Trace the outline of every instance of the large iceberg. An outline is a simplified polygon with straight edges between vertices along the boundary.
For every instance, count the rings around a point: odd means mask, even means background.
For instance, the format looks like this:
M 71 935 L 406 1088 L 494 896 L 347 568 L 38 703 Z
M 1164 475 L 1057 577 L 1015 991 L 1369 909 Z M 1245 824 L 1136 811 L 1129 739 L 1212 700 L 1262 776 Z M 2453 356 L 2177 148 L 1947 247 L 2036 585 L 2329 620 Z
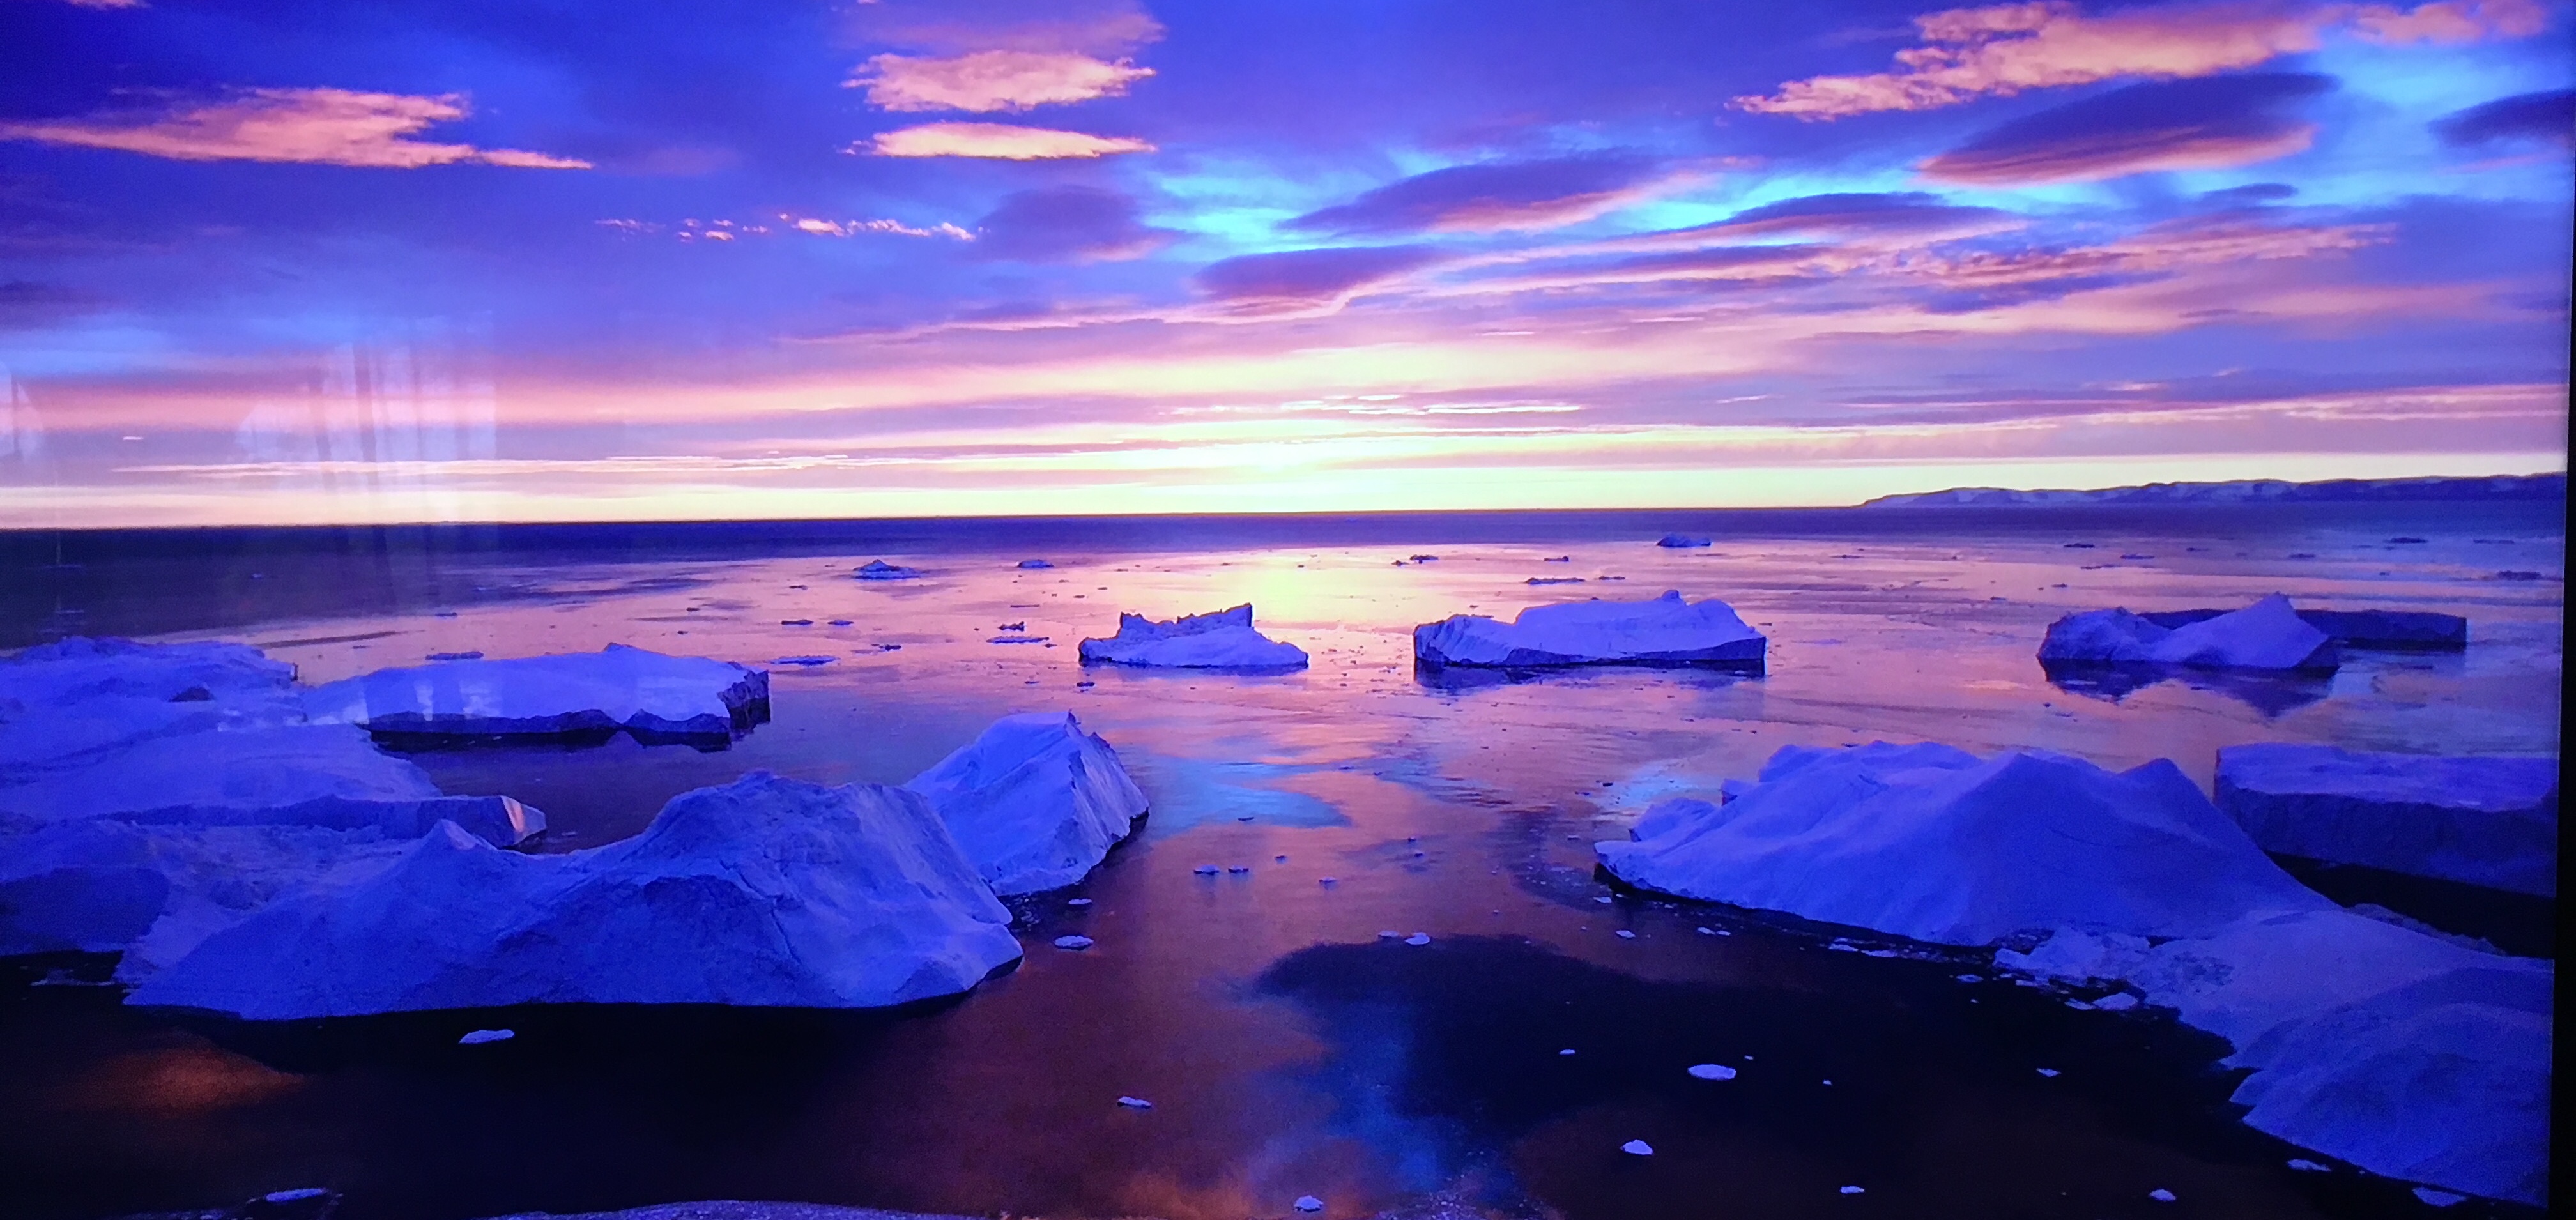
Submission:
M 2037 656 L 2044 666 L 2144 665 L 2330 673 L 2339 663 L 2334 640 L 2299 617 L 2286 597 L 2275 594 L 2244 608 L 2171 629 L 2122 608 L 2068 615 L 2051 624 Z
M 2299 1146 L 2341 1158 L 2374 1173 L 2468 1193 L 2538 1205 L 2546 1204 L 2554 967 L 2546 962 L 2492 955 L 2346 911 L 2255 912 L 2210 936 L 2175 940 L 2156 947 L 2122 972 L 2155 1004 L 2176 1008 L 2182 1021 L 2225 1037 L 2235 1049 L 2227 1065 L 2255 1068 L 2232 1099 L 2251 1108 L 2243 1121 Z
M 2218 804 L 2266 851 L 2554 897 L 2558 836 L 2558 764 L 2554 756 L 2448 757 L 2355 752 L 2324 745 L 2261 742 L 2219 751 L 2215 785 Z
M 355 724 L 377 733 L 453 736 L 555 735 L 622 730 L 645 736 L 723 737 L 768 719 L 768 673 L 708 657 L 675 657 L 614 643 L 597 653 L 447 662 L 379 671 L 312 689 L 304 701 L 312 721 Z
M 1786 748 L 1775 755 L 1754 787 L 1696 817 L 1669 819 L 1652 838 L 1596 844 L 1602 866 L 1628 885 L 1683 897 L 1783 911 L 1818 921 L 1863 927 L 1937 943 L 1985 946 L 2022 931 L 2072 927 L 2146 936 L 2206 935 L 2251 909 L 2333 909 L 2275 865 L 2168 760 L 2116 774 L 2072 757 L 2010 751 L 1985 760 L 1947 746 L 1874 744 L 1842 750 Z
M 1689 603 L 1676 591 L 1648 600 L 1567 602 L 1524 609 L 1509 623 L 1478 615 L 1459 615 L 1414 629 L 1414 652 L 1419 663 L 1434 667 L 1534 668 L 1627 664 L 1696 665 L 1762 671 L 1765 661 L 1767 638 L 1746 625 L 1726 603 L 1713 598 Z
M 266 1020 L 534 1003 L 688 1003 L 754 1006 L 877 1007 L 960 993 L 1021 956 L 1006 910 L 975 873 L 926 797 L 874 784 L 829 788 L 755 771 L 733 784 L 682 793 L 636 838 L 564 856 L 507 853 L 448 825 L 417 841 L 390 867 L 358 885 L 286 899 L 213 936 L 129 995 L 129 1004 L 201 1009 Z
M 976 739 L 904 785 L 930 800 L 969 861 L 998 895 L 1024 894 L 1073 884 L 1099 863 L 1145 810 L 1148 802 L 1107 742 L 1085 731 L 1070 713 L 1034 713 L 1003 717 Z
M 1079 646 L 1080 662 L 1152 667 L 1231 669 L 1297 669 L 1307 667 L 1308 655 L 1296 646 L 1267 638 L 1253 628 L 1253 607 L 1248 603 L 1225 610 L 1157 622 L 1132 613 L 1121 613 L 1118 632 L 1114 637 L 1082 639 Z

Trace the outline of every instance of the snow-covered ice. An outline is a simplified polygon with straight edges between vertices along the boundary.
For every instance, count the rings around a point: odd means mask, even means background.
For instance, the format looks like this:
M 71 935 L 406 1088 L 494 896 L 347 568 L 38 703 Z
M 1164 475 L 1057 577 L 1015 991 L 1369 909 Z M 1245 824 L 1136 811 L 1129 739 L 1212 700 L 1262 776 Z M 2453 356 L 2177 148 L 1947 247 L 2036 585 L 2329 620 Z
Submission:
M 930 799 L 972 865 L 998 895 L 1016 895 L 1070 885 L 1094 868 L 1146 810 L 1147 801 L 1107 741 L 1086 732 L 1071 713 L 1031 713 L 1002 717 L 971 742 L 904 785 Z
M 2066 616 L 2051 624 L 2037 655 L 2044 666 L 2144 665 L 2293 672 L 2330 672 L 2338 667 L 2338 655 L 2332 638 L 2300 618 L 2286 597 L 2275 593 L 2243 609 L 2169 629 L 2126 609 L 2097 610 Z
M 1697 1079 L 1716 1081 L 1732 1080 L 1737 1074 L 1735 1069 L 1717 1064 L 1697 1064 L 1689 1067 L 1686 1072 Z
M 1005 909 L 974 872 L 926 798 L 901 789 L 866 784 L 829 788 L 755 771 L 732 784 L 687 792 L 671 800 L 642 834 L 616 844 L 555 857 L 506 853 L 448 824 L 409 846 L 389 868 L 342 890 L 294 895 L 213 936 L 131 993 L 128 1004 L 202 1009 L 267 1020 L 526 1003 L 693 1003 L 812 1007 L 877 1007 L 963 992 L 1021 955 Z
M 1760 784 L 1701 819 L 1685 822 L 1643 841 L 1605 841 L 1595 846 L 1602 865 L 1627 884 L 1672 895 L 1768 909 L 1940 943 L 1984 946 L 2022 930 L 2083 927 L 2136 935 L 2179 936 L 2211 932 L 2249 909 L 2326 909 L 2332 906 L 2281 871 L 2168 760 L 2116 774 L 2075 758 L 2013 751 L 1982 760 L 1948 746 L 1875 744 L 1845 749 L 1782 748 L 1765 766 Z
M 229 728 L 298 723 L 304 719 L 293 668 L 244 645 L 213 643 L 154 645 L 121 639 L 76 637 L 23 650 L 0 662 L 0 776 L 21 775 L 21 768 L 46 768 L 73 762 L 154 738 Z
M 1653 1146 L 1642 1140 L 1633 1139 L 1621 1145 L 1621 1151 L 1628 1154 L 1638 1156 L 1651 1156 L 1654 1152 Z
M 1297 1198 L 1292 1205 L 1297 1211 L 1310 1213 L 1322 1211 L 1325 1207 L 1324 1200 L 1311 1195 L 1304 1195 Z
M 1148 1100 L 1131 1096 L 1122 1096 L 1117 1099 L 1116 1104 L 1122 1107 L 1136 1109 L 1153 1109 L 1153 1103 Z
M 355 724 L 377 733 L 453 735 L 548 735 L 624 729 L 634 733 L 685 736 L 729 735 L 768 718 L 769 681 L 767 672 L 710 658 L 669 656 L 624 645 L 611 645 L 600 652 L 458 662 L 377 671 L 312 689 L 304 699 L 312 721 Z
M 913 568 L 890 564 L 880 558 L 853 570 L 855 579 L 870 581 L 906 580 L 920 577 L 923 573 Z
M 1687 602 L 1676 590 L 1648 600 L 1567 602 L 1524 609 L 1509 624 L 1483 615 L 1459 615 L 1414 629 L 1416 660 L 1427 666 L 1530 668 L 1616 664 L 1693 664 L 1762 671 L 1768 641 L 1748 625 L 1724 602 L 1713 598 Z
M 1299 669 L 1308 666 L 1308 655 L 1296 646 L 1267 638 L 1254 629 L 1252 605 L 1244 604 L 1224 610 L 1157 622 L 1132 613 L 1121 613 L 1118 632 L 1114 637 L 1084 639 L 1078 648 L 1081 662 L 1151 667 L 1269 670 Z
M 2557 759 L 2543 756 L 2450 757 L 2357 752 L 2324 745 L 2261 743 L 2224 748 L 2217 754 L 2217 802 L 2267 851 L 2547 896 L 2555 894 L 2559 794 Z

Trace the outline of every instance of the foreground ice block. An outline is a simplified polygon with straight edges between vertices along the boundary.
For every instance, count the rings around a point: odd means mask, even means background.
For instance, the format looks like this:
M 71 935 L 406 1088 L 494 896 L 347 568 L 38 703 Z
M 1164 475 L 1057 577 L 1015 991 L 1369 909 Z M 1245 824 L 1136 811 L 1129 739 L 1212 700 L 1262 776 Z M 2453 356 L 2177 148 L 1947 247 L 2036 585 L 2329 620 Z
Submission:
M 2447 757 L 2354 752 L 2320 744 L 2264 743 L 2224 748 L 2218 753 L 2216 801 L 2266 851 L 2554 897 L 2558 843 L 2558 764 L 2552 756 Z
M 1768 642 L 1719 599 L 1686 602 L 1677 591 L 1646 600 L 1570 602 L 1524 609 L 1509 623 L 1479 615 L 1459 615 L 1414 629 L 1416 659 L 1428 666 L 1523 668 L 1631 664 L 1701 665 L 1762 671 Z
M 638 733 L 683 736 L 723 736 L 768 719 L 768 672 L 708 658 L 669 656 L 624 645 L 611 645 L 597 653 L 449 662 L 380 671 L 315 688 L 305 698 L 313 721 L 355 724 L 376 733 L 450 735 L 550 735 L 623 729 Z
M 292 723 L 304 718 L 293 667 L 243 645 L 215 643 L 154 645 L 114 638 L 74 638 L 23 650 L 0 662 L 0 777 L 22 767 L 46 767 L 153 738 L 228 726 Z
M 1940 943 L 1984 946 L 2021 931 L 2073 927 L 2147 936 L 2205 935 L 2251 909 L 2331 909 L 2333 904 L 2301 886 L 2270 860 L 2168 760 L 2116 774 L 2075 758 L 2012 751 L 1984 760 L 1944 746 L 1875 744 L 1843 750 L 1783 749 L 1765 769 L 1760 784 L 1700 817 L 1676 819 L 1650 838 L 1596 844 L 1603 867 L 1629 885 L 1677 896 L 1773 910 Z
M 377 876 L 342 890 L 285 900 L 212 937 L 128 996 L 128 1004 L 204 1009 L 261 1021 L 526 1003 L 677 1003 L 848 1008 L 892 1005 L 963 992 L 1021 955 L 1005 909 L 976 874 L 924 796 L 869 784 L 829 788 L 755 771 L 735 783 L 676 796 L 641 835 L 619 843 L 557 857 L 510 854 L 452 827 L 439 827 Z
M 1107 742 L 1085 731 L 1070 713 L 1034 713 L 1003 717 L 977 738 L 904 786 L 930 799 L 970 863 L 998 895 L 1017 895 L 1073 884 L 1095 867 L 1145 810 L 1148 802 Z
M 2222 1036 L 2235 1047 L 2228 1066 L 2255 1068 L 2232 1100 L 2253 1107 L 2243 1121 L 2292 1143 L 2349 1161 L 2368 1171 L 2450 1190 L 2537 1205 L 2546 1204 L 2554 968 L 2550 963 L 2483 953 L 2353 913 L 2326 911 L 2256 912 L 2207 937 L 2174 940 L 2156 947 L 2127 973 L 2151 1004 L 2173 1007 L 2184 1022 Z
M 1237 669 L 1297 669 L 1307 667 L 1308 655 L 1296 646 L 1267 638 L 1253 628 L 1253 607 L 1248 603 L 1225 610 L 1157 622 L 1132 613 L 1121 613 L 1118 632 L 1114 637 L 1082 639 L 1079 648 L 1080 660 L 1086 664 L 1102 663 L 1146 667 Z
M 2247 607 L 2171 629 L 2122 608 L 2068 615 L 2051 624 L 2037 656 L 2044 666 L 2103 665 L 2164 665 L 2197 668 L 2331 673 L 2339 665 L 2335 644 L 2327 634 L 2301 619 L 2286 598 L 2276 594 Z

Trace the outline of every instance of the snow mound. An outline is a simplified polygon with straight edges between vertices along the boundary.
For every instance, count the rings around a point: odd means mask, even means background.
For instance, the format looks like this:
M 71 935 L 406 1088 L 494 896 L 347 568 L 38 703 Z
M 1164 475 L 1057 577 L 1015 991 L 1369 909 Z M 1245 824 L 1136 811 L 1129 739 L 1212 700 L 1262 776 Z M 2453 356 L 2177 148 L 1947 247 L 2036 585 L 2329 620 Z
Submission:
M 2159 945 L 2130 975 L 2152 1003 L 2176 1008 L 2183 1021 L 2226 1038 L 2236 1049 L 2228 1065 L 2255 1068 L 2232 1099 L 2252 1107 L 2244 1122 L 2305 1148 L 2345 1160 L 2375 1173 L 2492 1198 L 2546 1205 L 2553 965 L 2483 953 L 2345 911 L 2254 913 L 2213 935 Z
M 1532 668 L 1589 665 L 1642 664 L 1705 665 L 1762 671 L 1768 640 L 1748 626 L 1725 602 L 1712 598 L 1689 603 L 1675 590 L 1647 600 L 1567 602 L 1523 609 L 1510 624 L 1480 615 L 1459 615 L 1414 629 L 1416 660 L 1430 667 Z
M 304 701 L 312 721 L 355 724 L 376 733 L 454 736 L 549 735 L 624 729 L 636 734 L 697 737 L 730 735 L 768 718 L 768 673 L 709 658 L 668 656 L 624 645 L 611 645 L 597 653 L 451 662 L 379 671 L 312 689 Z
M 2313 672 L 2332 672 L 2339 663 L 2333 638 L 2301 619 L 2286 597 L 2275 594 L 2244 608 L 2170 629 L 2124 609 L 2099 610 L 2067 616 L 2051 624 L 2037 656 L 2044 666 L 2117 665 L 2152 665 L 2194 668 Z
M 0 776 L 99 755 L 143 740 L 222 727 L 299 722 L 304 717 L 294 684 L 295 669 L 244 645 L 213 643 L 155 645 L 114 638 L 74 638 L 23 650 L 0 662 Z
M 260 1021 L 527 1003 L 706 1003 L 755 1006 L 879 1007 L 963 992 L 1021 955 L 1006 910 L 977 877 L 925 797 L 877 785 L 826 788 L 757 771 L 730 785 L 681 794 L 636 838 L 583 852 L 542 857 L 503 852 L 453 826 L 441 826 L 376 876 L 343 890 L 289 898 L 212 937 L 128 996 L 128 1004 L 213 1010 Z
M 1003 717 L 968 744 L 903 786 L 929 799 L 967 859 L 998 895 L 1025 894 L 1072 884 L 1095 867 L 1145 810 L 1148 802 L 1107 742 L 1085 731 L 1071 713 L 1034 713 Z
M 1248 603 L 1225 610 L 1155 622 L 1131 613 L 1121 613 L 1118 633 L 1113 637 L 1084 639 L 1078 648 L 1081 662 L 1157 667 L 1235 669 L 1301 669 L 1308 665 L 1308 655 L 1296 646 L 1262 637 L 1253 627 L 1253 607 Z
M 2284 874 L 2168 760 L 2116 774 L 2075 758 L 2013 751 L 1983 760 L 1946 746 L 1873 744 L 1841 750 L 1783 749 L 1765 767 L 1760 783 L 1705 816 L 1684 820 L 1643 841 L 1606 841 L 1595 846 L 1603 866 L 1629 885 L 1673 895 L 1768 909 L 1940 943 L 1983 946 L 2022 931 L 2073 927 L 2137 935 L 2182 936 L 2210 933 L 2248 909 L 2331 909 L 2331 904 Z
M 2221 749 L 2215 786 L 2218 803 L 2267 851 L 2555 897 L 2559 767 L 2551 756 L 2443 757 L 2353 752 L 2321 744 L 2261 743 Z
M 880 559 L 871 561 L 867 564 L 854 570 L 854 577 L 859 580 L 876 581 L 916 579 L 923 574 L 916 569 L 888 563 Z

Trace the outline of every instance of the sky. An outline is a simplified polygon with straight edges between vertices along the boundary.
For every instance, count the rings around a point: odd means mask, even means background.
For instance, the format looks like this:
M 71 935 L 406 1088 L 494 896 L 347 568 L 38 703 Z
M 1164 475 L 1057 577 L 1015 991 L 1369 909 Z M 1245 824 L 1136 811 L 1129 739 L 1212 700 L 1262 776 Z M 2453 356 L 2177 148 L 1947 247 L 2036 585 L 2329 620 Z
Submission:
M 1948 486 L 2095 487 L 2174 479 L 2392 477 L 2566 468 L 2576 5 L 2548 0 L 2101 2 L 2058 0 L 1945 9 L 1903 2 L 1308 0 L 1290 5 L 1113 0 L 669 0 L 645 6 L 505 0 L 0 0 L 0 528 L 448 520 L 605 520 L 1836 504 Z

